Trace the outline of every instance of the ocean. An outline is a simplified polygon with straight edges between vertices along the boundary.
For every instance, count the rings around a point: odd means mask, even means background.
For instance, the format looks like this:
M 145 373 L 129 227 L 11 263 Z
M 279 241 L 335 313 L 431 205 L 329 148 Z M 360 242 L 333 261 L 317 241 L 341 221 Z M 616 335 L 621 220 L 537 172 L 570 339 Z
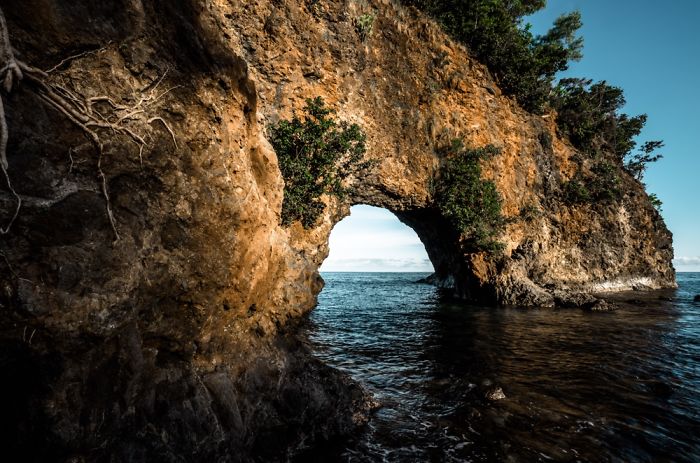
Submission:
M 437 288 L 415 282 L 427 274 L 403 273 L 324 273 L 325 287 L 305 329 L 315 356 L 359 381 L 381 404 L 368 425 L 355 435 L 308 452 L 308 461 L 567 461 L 700 461 L 700 303 L 693 303 L 693 296 L 700 293 L 700 273 L 679 273 L 679 290 L 649 294 L 631 293 L 619 297 L 617 311 L 594 313 L 573 309 L 531 309 L 478 307 L 444 297 Z

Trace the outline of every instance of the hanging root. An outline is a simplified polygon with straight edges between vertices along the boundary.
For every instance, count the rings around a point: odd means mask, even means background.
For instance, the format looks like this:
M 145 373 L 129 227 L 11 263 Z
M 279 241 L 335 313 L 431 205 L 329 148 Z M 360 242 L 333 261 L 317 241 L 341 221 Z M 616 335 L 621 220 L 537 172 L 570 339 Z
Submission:
M 160 121 L 170 134 L 172 138 L 173 143 L 176 149 L 178 149 L 178 146 L 175 135 L 172 129 L 163 118 L 156 116 L 148 120 L 149 125 L 150 124 L 155 121 Z
M 0 97 L 0 167 L 2 171 L 9 190 L 16 200 L 16 205 L 14 213 L 10 221 L 6 227 L 0 227 L 0 234 L 7 234 L 20 212 L 22 202 L 21 198 L 13 188 L 8 171 L 8 165 L 6 157 L 6 149 L 8 136 L 8 132 L 2 99 Z
M 133 129 L 129 124 L 139 123 L 141 127 L 149 126 L 156 121 L 160 121 L 172 138 L 174 146 L 178 147 L 174 132 L 167 122 L 159 116 L 148 117 L 149 108 L 177 87 L 173 87 L 157 94 L 158 88 L 166 75 L 167 71 L 154 83 L 144 89 L 135 104 L 131 105 L 118 104 L 110 97 L 102 95 L 85 98 L 63 85 L 48 82 L 50 73 L 71 60 L 102 51 L 105 47 L 71 56 L 63 60 L 46 72 L 28 65 L 15 58 L 10 42 L 4 15 L 0 7 L 0 76 L 5 92 L 9 93 L 20 80 L 24 79 L 43 102 L 61 113 L 76 126 L 82 130 L 95 146 L 98 155 L 97 167 L 102 193 L 105 199 L 107 215 L 116 240 L 120 239 L 111 205 L 106 175 L 102 169 L 104 146 L 97 130 L 107 130 L 113 134 L 125 136 L 134 142 L 139 150 L 139 161 L 143 165 L 143 152 L 147 144 L 143 136 Z M 7 226 L 0 229 L 0 234 L 7 234 L 18 215 L 22 204 L 21 198 L 13 188 L 10 181 L 6 151 L 8 136 L 8 130 L 4 112 L 4 107 L 0 97 L 0 165 L 9 189 L 17 201 L 15 213 Z M 104 114 L 94 108 L 97 103 L 106 103 L 112 114 Z M 71 163 L 71 171 L 73 166 L 72 148 L 69 152 Z
M 0 78 L 4 90 L 8 93 L 12 90 L 15 84 L 22 80 L 23 75 L 10 44 L 8 31 L 4 15 L 0 8 Z M 9 166 L 6 153 L 9 133 L 4 110 L 4 104 L 0 95 L 0 167 L 2 171 L 9 190 L 15 198 L 17 202 L 14 214 L 6 227 L 0 227 L 0 234 L 7 234 L 18 216 L 22 202 L 21 198 L 13 188 L 8 171 Z
M 44 72 L 49 74 L 56 70 L 60 68 L 64 65 L 76 59 L 90 55 L 98 53 L 105 50 L 113 41 L 109 41 L 106 45 L 98 49 L 85 51 L 77 54 L 72 55 L 62 60 L 57 64 Z

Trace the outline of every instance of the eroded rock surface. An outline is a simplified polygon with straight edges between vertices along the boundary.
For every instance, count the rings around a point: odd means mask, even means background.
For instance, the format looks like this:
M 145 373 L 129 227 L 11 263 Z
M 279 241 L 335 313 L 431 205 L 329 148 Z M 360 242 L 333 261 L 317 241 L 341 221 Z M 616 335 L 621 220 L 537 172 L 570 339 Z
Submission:
M 216 1 L 111 0 L 107 1 L 9 0 L 2 4 L 18 59 L 49 72 L 44 81 L 83 112 L 124 126 L 144 140 L 143 146 L 127 134 L 95 128 L 104 144 L 102 159 L 84 130 L 38 97 L 39 88 L 26 81 L 4 98 L 9 128 L 8 173 L 24 204 L 9 233 L 0 237 L 0 366 L 2 370 L 0 434 L 5 448 L 30 460 L 117 461 L 197 460 L 236 461 L 282 459 L 300 445 L 346 432 L 366 420 L 369 399 L 344 376 L 313 360 L 293 334 L 297 321 L 312 308 L 323 283 L 316 270 L 326 256 L 329 232 L 356 202 L 388 208 L 419 234 L 437 271 L 432 280 L 465 297 L 500 304 L 553 305 L 557 299 L 596 304 L 568 294 L 674 285 L 671 236 L 639 184 L 625 178 L 626 198 L 610 206 L 564 206 L 558 194 L 563 181 L 573 176 L 573 149 L 556 135 L 553 117 L 531 116 L 502 94 L 485 69 L 425 18 L 392 2 Z M 265 138 L 265 127 L 301 108 L 306 97 L 322 96 L 345 119 L 359 123 L 368 134 L 369 156 L 379 161 L 371 174 L 352 180 L 353 192 L 345 204 L 330 200 L 326 213 L 315 229 L 278 226 L 284 187 L 275 155 Z M 429 183 L 440 161 L 438 150 L 457 136 L 474 146 L 494 144 L 504 151 L 483 167 L 504 198 L 504 213 L 513 219 L 501 238 L 507 247 L 503 258 L 461 253 L 458 235 L 433 207 Z M 353 19 L 368 12 L 376 15 L 372 33 L 364 41 L 358 36 Z M 2 183 L 0 197 L 3 225 L 11 217 L 15 200 Z M 110 226 L 99 171 L 104 173 L 119 240 Z M 519 215 L 525 207 L 539 212 L 526 220 Z

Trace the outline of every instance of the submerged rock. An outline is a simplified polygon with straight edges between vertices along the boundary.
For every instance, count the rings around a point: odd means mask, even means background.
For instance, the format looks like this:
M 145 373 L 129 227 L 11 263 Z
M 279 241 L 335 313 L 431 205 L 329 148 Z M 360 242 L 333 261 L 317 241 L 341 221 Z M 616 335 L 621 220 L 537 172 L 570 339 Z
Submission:
M 695 295 L 693 301 L 696 302 L 700 302 L 700 295 Z
M 590 306 L 585 308 L 592 312 L 607 312 L 616 310 L 617 308 L 613 303 L 600 299 Z
M 487 392 L 485 396 L 488 400 L 492 401 L 496 401 L 501 400 L 506 398 L 506 396 L 501 387 L 495 387 Z
M 577 308 L 594 312 L 602 312 L 615 310 L 616 306 L 612 303 L 603 299 L 597 297 L 589 293 L 579 292 L 572 293 L 563 291 L 556 291 L 554 296 L 557 307 L 570 308 Z M 629 303 L 634 303 L 638 300 L 630 300 Z
M 596 297 L 589 293 L 579 292 L 555 291 L 554 294 L 554 299 L 557 306 L 565 308 L 589 308 L 599 302 L 599 298 Z

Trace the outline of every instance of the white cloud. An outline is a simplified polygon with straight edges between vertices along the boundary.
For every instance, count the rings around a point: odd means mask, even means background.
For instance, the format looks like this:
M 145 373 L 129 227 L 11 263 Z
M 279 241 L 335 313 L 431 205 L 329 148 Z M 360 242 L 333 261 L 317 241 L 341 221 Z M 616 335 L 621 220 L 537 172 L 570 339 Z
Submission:
M 396 231 L 390 230 L 373 232 L 368 230 L 364 230 L 359 232 L 341 233 L 332 233 L 329 243 L 332 254 L 341 255 L 345 255 L 348 257 L 358 257 L 358 252 L 363 257 L 376 257 L 376 252 L 380 252 L 383 257 L 396 257 L 396 252 L 401 252 L 400 249 L 418 247 L 419 251 L 425 252 L 422 244 L 416 235 L 411 230 L 403 231 Z
M 433 272 L 433 266 L 427 258 L 359 258 L 335 259 L 329 258 L 323 264 L 321 271 L 329 272 L 348 271 L 367 271 L 369 270 L 379 272 Z
M 351 211 L 351 216 L 343 220 L 334 227 L 329 240 L 330 254 L 321 267 L 321 271 L 421 271 L 431 272 L 432 268 L 423 245 L 414 231 L 399 221 L 393 214 L 386 210 L 368 206 L 354 206 Z
M 674 259 L 674 264 L 677 265 L 700 265 L 700 256 L 695 256 L 697 257 L 678 257 Z
M 673 260 L 675 268 L 680 272 L 700 272 L 700 256 L 692 257 L 686 257 L 682 256 L 676 258 Z

